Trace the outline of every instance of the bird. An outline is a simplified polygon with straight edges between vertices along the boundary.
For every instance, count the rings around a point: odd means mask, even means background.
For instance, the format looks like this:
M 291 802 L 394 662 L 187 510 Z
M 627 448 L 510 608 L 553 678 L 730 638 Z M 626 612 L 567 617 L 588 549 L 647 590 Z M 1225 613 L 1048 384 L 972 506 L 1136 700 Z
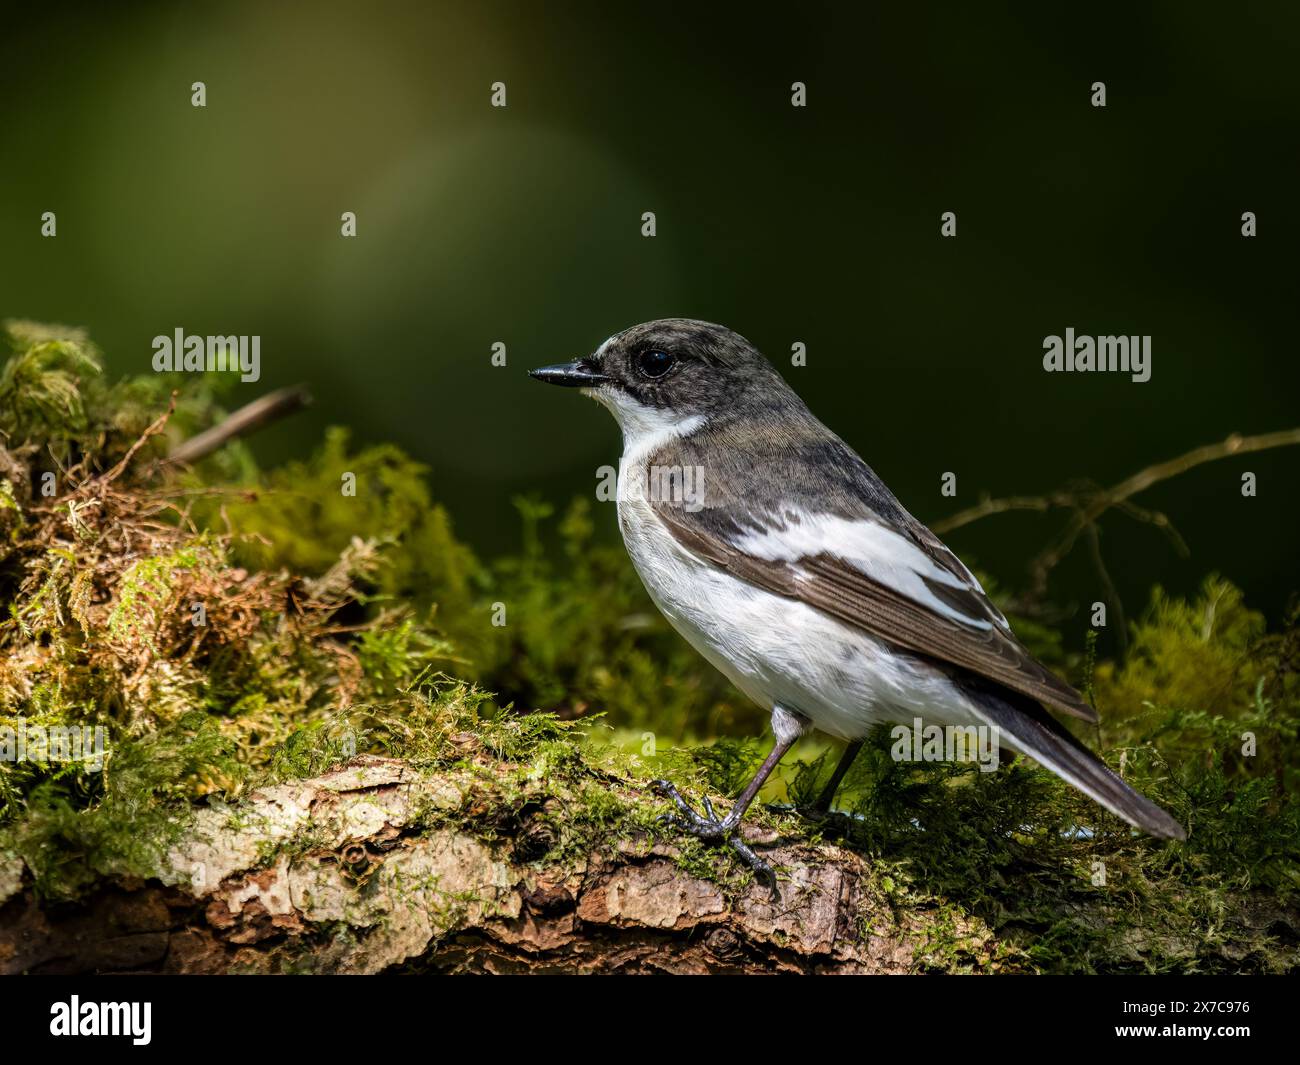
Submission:
M 1052 716 L 1050 710 L 1095 724 L 1098 714 L 1079 692 L 1035 659 L 964 563 L 909 512 L 861 457 L 816 417 L 768 359 L 741 335 L 721 325 L 681 317 L 637 324 L 608 338 L 586 357 L 529 371 L 535 380 L 578 389 L 611 411 L 624 437 L 616 490 L 618 522 L 626 549 L 653 603 L 688 643 L 770 716 L 775 745 L 723 817 L 706 797 L 698 812 L 667 779 L 653 783 L 677 810 L 668 819 L 690 835 L 729 846 L 775 891 L 775 872 L 739 834 L 743 816 L 778 763 L 802 736 L 814 728 L 847 743 L 843 755 L 812 810 L 823 815 L 867 736 L 880 724 L 913 722 L 990 729 L 1000 745 L 1030 757 L 1136 828 L 1160 838 L 1185 840 L 1187 832 L 1170 814 L 1131 787 Z

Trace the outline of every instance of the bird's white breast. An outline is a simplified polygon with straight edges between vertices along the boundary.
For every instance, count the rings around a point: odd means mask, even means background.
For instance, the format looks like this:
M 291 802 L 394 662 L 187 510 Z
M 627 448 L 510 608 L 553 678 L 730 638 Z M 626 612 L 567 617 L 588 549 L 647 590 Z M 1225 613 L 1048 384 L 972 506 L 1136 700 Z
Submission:
M 844 739 L 860 737 L 879 721 L 908 721 L 918 715 L 931 720 L 964 723 L 972 719 L 964 697 L 943 673 L 804 603 L 767 592 L 690 553 L 675 540 L 644 498 L 646 448 L 640 448 L 621 464 L 618 503 L 619 522 L 626 548 L 654 603 L 683 637 L 751 699 L 767 710 L 778 704 L 806 715 L 821 730 Z
M 619 469 L 618 508 L 620 528 L 630 557 L 656 606 L 693 647 L 766 711 L 777 705 L 804 714 L 821 730 L 844 739 L 859 738 L 879 721 L 909 721 L 918 716 L 930 721 L 965 724 L 976 721 L 966 697 L 944 673 L 800 601 L 779 596 L 740 580 L 683 548 L 654 514 L 646 495 L 651 484 L 647 462 L 666 443 L 700 429 L 705 419 L 640 405 L 619 389 L 599 387 L 583 391 L 610 409 L 623 431 L 624 450 Z M 890 566 L 898 560 L 887 556 L 880 561 Z

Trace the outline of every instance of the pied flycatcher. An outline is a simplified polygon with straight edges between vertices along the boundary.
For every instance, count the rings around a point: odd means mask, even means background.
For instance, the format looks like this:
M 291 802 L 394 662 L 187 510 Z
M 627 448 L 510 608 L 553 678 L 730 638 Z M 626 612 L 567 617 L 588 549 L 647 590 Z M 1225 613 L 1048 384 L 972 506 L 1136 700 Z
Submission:
M 611 410 L 623 431 L 624 449 L 619 469 L 618 518 L 626 548 L 650 596 L 667 619 L 703 656 L 770 714 L 776 744 L 725 817 L 696 812 L 666 780 L 655 783 L 681 811 L 675 823 L 700 838 L 725 841 L 771 883 L 772 871 L 736 834 L 740 819 L 772 770 L 810 724 L 850 744 L 817 805 L 825 810 L 869 730 L 883 722 L 990 727 L 1006 747 L 1033 758 L 1130 824 L 1159 837 L 1183 839 L 1186 831 L 1170 815 L 1130 787 L 1049 715 L 1044 706 L 1094 723 L 1098 716 L 1077 692 L 1034 659 L 961 561 L 905 509 L 861 457 L 818 420 L 766 359 L 741 336 L 719 325 L 685 319 L 664 319 L 635 326 L 611 337 L 587 358 L 530 372 L 541 381 L 578 388 Z

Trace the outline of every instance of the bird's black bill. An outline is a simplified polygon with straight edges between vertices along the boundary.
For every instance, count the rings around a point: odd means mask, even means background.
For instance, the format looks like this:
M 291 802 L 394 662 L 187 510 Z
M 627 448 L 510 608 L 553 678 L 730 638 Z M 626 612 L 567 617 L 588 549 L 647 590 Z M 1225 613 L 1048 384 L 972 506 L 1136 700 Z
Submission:
M 530 376 L 547 383 L 569 387 L 594 387 L 609 380 L 606 376 L 597 372 L 582 360 L 539 368 L 529 371 Z

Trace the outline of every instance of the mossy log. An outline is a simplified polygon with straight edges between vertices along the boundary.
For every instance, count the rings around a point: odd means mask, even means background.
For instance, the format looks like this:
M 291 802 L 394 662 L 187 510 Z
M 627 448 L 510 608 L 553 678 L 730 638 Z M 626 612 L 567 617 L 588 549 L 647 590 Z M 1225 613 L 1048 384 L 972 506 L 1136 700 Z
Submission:
M 890 919 L 888 932 L 872 934 L 864 921 L 864 858 L 832 844 L 750 837 L 789 874 L 776 901 L 764 887 L 747 880 L 738 888 L 683 871 L 671 842 L 632 838 L 613 850 L 536 861 L 566 829 L 564 814 L 540 792 L 520 796 L 513 831 L 489 839 L 464 827 L 476 805 L 491 805 L 493 781 L 473 771 L 422 772 L 397 759 L 363 755 L 317 778 L 268 787 L 233 805 L 202 810 L 168 853 L 156 878 L 113 880 L 79 903 L 42 907 L 15 862 L 0 872 L 0 965 L 6 973 L 127 971 L 197 973 L 453 971 L 496 972 L 812 972 L 879 973 L 914 971 L 924 931 Z

